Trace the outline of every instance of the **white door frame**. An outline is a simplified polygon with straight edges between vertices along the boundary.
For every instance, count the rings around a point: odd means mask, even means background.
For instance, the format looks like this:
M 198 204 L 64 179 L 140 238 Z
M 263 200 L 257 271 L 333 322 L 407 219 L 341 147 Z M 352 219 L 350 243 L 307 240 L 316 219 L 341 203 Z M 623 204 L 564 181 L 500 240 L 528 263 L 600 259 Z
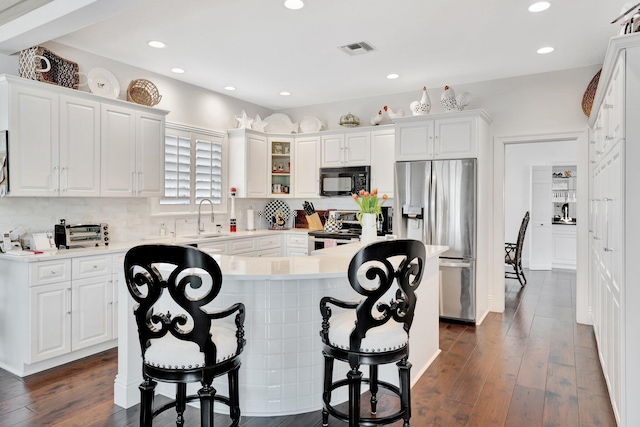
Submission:
M 591 324 L 588 282 L 588 187 L 589 183 L 588 142 L 588 131 L 580 131 L 545 134 L 498 137 L 494 137 L 494 228 L 495 236 L 493 254 L 500 254 L 494 257 L 494 278 L 489 282 L 493 285 L 489 292 L 489 303 L 490 311 L 499 312 L 504 312 L 505 306 L 504 251 L 504 209 L 505 149 L 507 144 L 564 141 L 577 141 L 577 181 L 578 191 L 577 216 L 580 220 L 576 223 L 577 243 L 576 280 L 576 318 L 578 323 Z

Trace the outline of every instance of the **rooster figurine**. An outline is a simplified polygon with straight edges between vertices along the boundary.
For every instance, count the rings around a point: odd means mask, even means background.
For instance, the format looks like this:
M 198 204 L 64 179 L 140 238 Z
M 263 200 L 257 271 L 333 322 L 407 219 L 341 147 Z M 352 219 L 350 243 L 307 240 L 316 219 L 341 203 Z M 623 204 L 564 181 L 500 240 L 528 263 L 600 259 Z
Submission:
M 383 107 L 384 110 L 387 114 L 390 119 L 392 119 L 397 117 L 401 117 L 405 114 L 404 113 L 402 109 L 395 110 L 397 111 L 395 113 L 390 107 L 386 106 Z
M 471 96 L 468 92 L 464 92 L 457 96 L 455 94 L 454 90 L 448 86 L 445 86 L 443 93 L 441 95 L 441 104 L 446 112 L 453 111 L 462 111 L 465 106 L 468 105 L 471 99 Z
M 379 111 L 375 116 L 370 119 L 370 123 L 375 126 L 375 125 L 379 125 L 382 121 L 383 117 L 382 110 L 379 110 Z
M 410 109 L 413 115 L 424 115 L 429 114 L 431 106 L 430 99 L 427 92 L 426 85 L 423 89 L 422 97 L 420 101 L 413 101 L 410 105 Z

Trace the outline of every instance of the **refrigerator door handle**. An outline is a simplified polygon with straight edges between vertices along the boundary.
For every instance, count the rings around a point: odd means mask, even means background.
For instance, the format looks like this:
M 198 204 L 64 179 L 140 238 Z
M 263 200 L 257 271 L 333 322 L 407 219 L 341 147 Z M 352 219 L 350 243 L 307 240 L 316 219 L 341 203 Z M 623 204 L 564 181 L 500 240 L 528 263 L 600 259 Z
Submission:
M 468 268 L 471 267 L 471 263 L 465 262 L 453 262 L 445 261 L 441 260 L 439 265 L 442 267 L 464 268 Z

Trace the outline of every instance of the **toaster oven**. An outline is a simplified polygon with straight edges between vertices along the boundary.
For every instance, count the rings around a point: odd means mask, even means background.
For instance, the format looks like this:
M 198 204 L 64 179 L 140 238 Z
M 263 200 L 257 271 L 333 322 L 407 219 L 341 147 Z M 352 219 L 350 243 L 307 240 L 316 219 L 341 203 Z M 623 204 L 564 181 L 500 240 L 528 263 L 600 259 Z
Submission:
M 61 219 L 60 224 L 55 224 L 54 237 L 55 245 L 59 248 L 74 248 L 85 247 L 108 246 L 109 242 L 109 229 L 108 224 L 104 223 L 96 224 L 66 224 L 65 220 Z

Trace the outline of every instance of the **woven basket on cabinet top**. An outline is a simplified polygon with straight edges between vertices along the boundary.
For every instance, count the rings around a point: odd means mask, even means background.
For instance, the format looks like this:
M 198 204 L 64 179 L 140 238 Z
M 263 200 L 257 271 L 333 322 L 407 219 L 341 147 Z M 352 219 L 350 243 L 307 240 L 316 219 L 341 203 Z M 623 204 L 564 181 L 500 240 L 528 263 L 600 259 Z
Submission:
M 599 70 L 592 79 L 589 84 L 583 96 L 582 103 L 582 109 L 584 114 L 589 118 L 594 100 L 599 81 L 600 75 L 602 70 Z
M 145 79 L 137 79 L 131 81 L 127 89 L 127 101 L 134 102 L 138 104 L 149 106 L 154 106 L 159 103 L 162 97 L 159 93 L 157 87 L 151 82 Z

